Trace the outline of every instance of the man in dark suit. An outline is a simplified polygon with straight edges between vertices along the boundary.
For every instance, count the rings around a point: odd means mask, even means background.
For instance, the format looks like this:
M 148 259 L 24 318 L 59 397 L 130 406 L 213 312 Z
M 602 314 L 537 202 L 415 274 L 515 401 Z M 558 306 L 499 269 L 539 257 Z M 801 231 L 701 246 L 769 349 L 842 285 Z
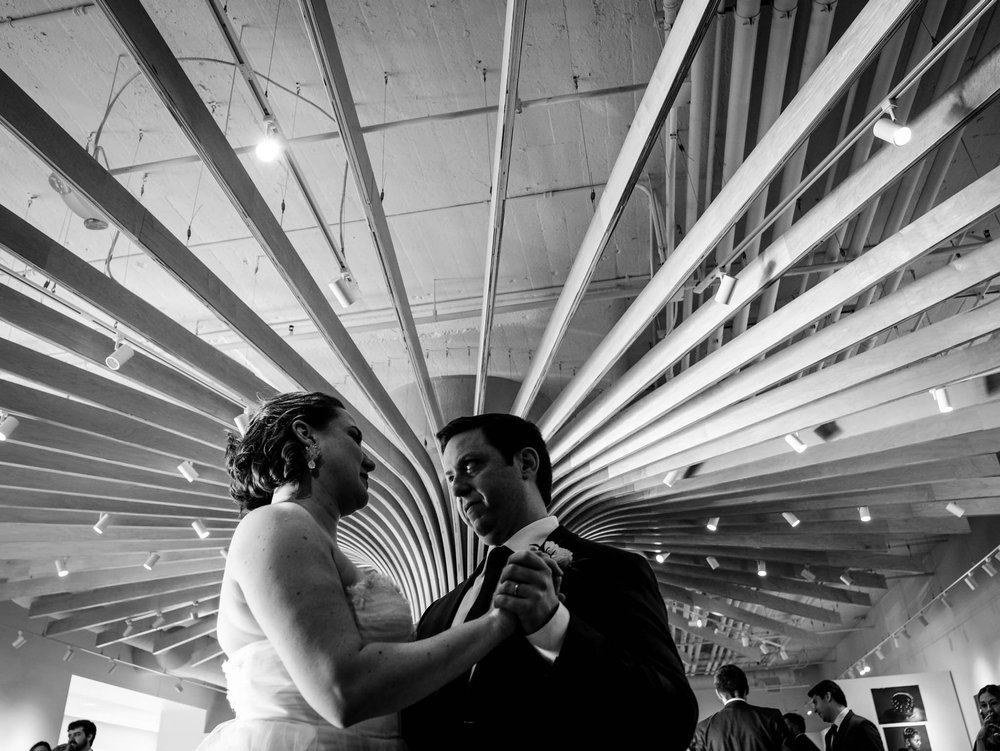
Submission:
M 825 737 L 826 751 L 885 751 L 879 731 L 871 721 L 853 713 L 847 706 L 846 698 L 841 688 L 834 681 L 824 680 L 812 687 L 808 693 L 815 711 L 819 717 L 832 724 Z
M 790 751 L 819 751 L 818 747 L 810 740 L 806 734 L 806 725 L 805 720 L 799 713 L 789 712 L 782 716 L 792 738 L 791 743 L 789 747 Z
M 418 639 L 437 633 L 493 604 L 516 614 L 522 627 L 465 675 L 403 713 L 403 733 L 412 749 L 532 749 L 640 747 L 654 741 L 658 748 L 679 751 L 686 748 L 697 718 L 697 704 L 669 630 L 666 611 L 652 571 L 643 557 L 579 538 L 545 511 L 551 497 L 551 462 L 542 437 L 534 424 L 510 415 L 490 414 L 455 419 L 439 432 L 445 476 L 461 517 L 490 549 L 486 565 L 478 567 L 470 578 L 428 608 L 417 626 Z M 499 586 L 482 582 L 503 564 Z
M 714 679 L 714 685 L 717 696 L 724 706 L 720 711 L 698 723 L 690 749 L 694 751 L 785 751 L 790 738 L 779 710 L 751 705 L 747 702 L 748 682 L 745 674 L 737 665 L 725 664 L 717 670 Z

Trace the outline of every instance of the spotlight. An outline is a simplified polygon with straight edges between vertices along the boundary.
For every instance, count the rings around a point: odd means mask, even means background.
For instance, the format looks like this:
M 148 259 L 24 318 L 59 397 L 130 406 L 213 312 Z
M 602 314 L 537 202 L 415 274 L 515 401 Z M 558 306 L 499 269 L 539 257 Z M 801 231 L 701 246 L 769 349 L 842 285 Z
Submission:
M 676 469 L 668 471 L 663 480 L 663 484 L 671 488 L 680 476 L 680 470 Z
M 858 509 L 861 522 L 870 522 L 872 518 L 870 512 L 869 506 L 862 506 Z
M 757 560 L 757 573 L 759 577 L 767 577 L 766 563 L 762 560 Z
M 884 660 L 885 658 L 884 652 L 882 651 L 881 646 L 876 648 L 874 653 L 876 657 L 880 660 Z
M 905 638 L 910 639 L 911 637 L 910 633 L 909 633 L 907 628 L 905 626 L 901 628 L 900 632 Z
M 163 614 L 160 610 L 155 610 L 155 616 L 156 616 L 151 625 L 153 629 L 158 629 L 166 624 L 166 620 Z
M 248 413 L 244 412 L 234 417 L 234 422 L 241 435 L 245 435 L 248 428 L 250 419 Z
M 122 636 L 127 637 L 131 635 L 134 631 L 134 625 L 131 619 L 125 619 L 125 627 Z
M 219 551 L 220 556 L 225 560 L 228 560 L 228 549 L 226 548 L 221 548 Z M 665 555 L 669 556 L 669 553 Z
M 669 554 L 656 553 L 654 557 L 656 562 L 660 564 L 664 563 Z
M 142 564 L 145 569 L 151 571 L 156 564 L 160 558 L 159 554 L 155 552 L 149 553 L 149 555 L 143 564 Z
M 894 648 L 898 648 L 900 646 L 900 642 L 899 637 L 897 634 L 893 634 L 892 639 L 893 646 Z
M 950 502 L 946 505 L 945 509 L 952 514 L 957 517 L 962 517 L 965 513 L 965 508 L 954 502 Z
M 189 483 L 192 482 L 199 477 L 199 474 L 190 460 L 184 460 L 177 468 L 180 473 Z
M 768 647 L 765 643 L 761 642 L 759 646 L 760 651 L 763 655 L 767 655 L 771 652 L 770 651 Z
M 971 573 L 964 578 L 964 581 L 971 590 L 975 590 L 977 587 L 976 581 Z
M 930 624 L 927 618 L 923 613 L 919 613 L 917 617 L 923 627 L 928 627 Z
M 744 633 L 741 637 L 741 645 L 745 648 L 749 647 L 751 642 L 750 637 L 748 633 Z
M 797 433 L 790 433 L 785 436 L 785 440 L 788 445 L 798 453 L 802 453 L 807 449 L 807 445 L 800 439 Z
M 779 653 L 780 657 L 783 661 L 787 661 L 789 660 L 789 656 L 785 648 L 781 647 Z
M 982 564 L 982 570 L 991 578 L 997 575 L 997 570 L 988 560 Z
M 716 302 L 722 305 L 728 305 L 732 296 L 736 282 L 736 278 L 722 271 L 719 276 L 719 287 L 714 298 Z
M 210 531 L 205 526 L 201 519 L 196 519 L 191 522 L 191 526 L 194 530 L 200 539 L 205 539 L 210 536 Z
M 71 647 L 67 647 L 66 651 L 63 656 L 62 659 L 63 662 L 68 662 L 72 660 L 75 656 L 75 650 Z
M 807 565 L 800 571 L 800 575 L 806 580 L 810 582 L 815 582 L 817 578 L 815 574 L 811 570 Z
M 720 517 L 711 517 L 706 526 L 708 530 L 713 532 L 717 531 L 720 520 Z
M 930 393 L 937 404 L 938 408 L 941 413 L 945 413 L 953 411 L 948 392 L 943 386 L 939 388 L 930 389 Z
M 902 146 L 908 143 L 913 135 L 910 128 L 901 125 L 888 116 L 884 116 L 875 122 L 873 130 L 875 136 L 880 139 L 897 146 Z
M 865 675 L 871 671 L 870 665 L 866 661 L 862 661 L 860 665 L 859 672 L 860 675 Z
M 178 693 L 183 693 L 184 689 L 181 681 L 179 681 L 174 685 L 174 690 Z
M 717 559 L 713 556 L 707 556 L 706 560 L 711 569 L 714 570 L 719 569 L 720 565 Z
M 345 268 L 335 279 L 328 284 L 338 303 L 345 308 L 350 307 L 356 300 L 360 293 L 360 288 L 350 273 Z
M 854 583 L 848 572 L 844 572 L 839 578 L 847 587 L 853 586 Z
M 114 659 L 112 657 L 111 661 L 111 665 L 107 672 L 108 676 L 109 675 L 115 672 L 118 666 L 118 662 Z
M 28 641 L 21 630 L 18 630 L 16 639 L 12 642 L 11 646 L 15 649 L 19 649 L 23 647 Z
M 794 528 L 800 524 L 800 520 L 794 513 L 790 512 L 783 512 L 782 515 L 783 517 L 790 526 Z
M 61 578 L 69 575 L 69 571 L 66 567 L 66 558 L 60 558 L 55 561 L 55 566 L 58 576 Z
M 135 352 L 131 345 L 122 340 L 116 340 L 114 351 L 106 357 L 105 361 L 106 365 L 110 370 L 117 371 L 129 360 L 134 356 Z
M 19 425 L 19 421 L 13 416 L 9 414 L 0 419 L 0 441 L 4 441 L 8 439 Z
M 111 522 L 111 516 L 107 513 L 101 513 L 98 522 L 93 526 L 93 530 L 98 534 L 103 534 L 110 524 Z
M 946 609 L 951 610 L 952 606 L 950 602 L 945 593 L 940 594 L 940 600 L 942 604 Z
M 278 135 L 276 124 L 272 119 L 266 119 L 264 123 L 264 135 L 258 143 L 255 150 L 257 158 L 264 162 L 272 162 L 280 156 L 283 150 L 283 145 Z

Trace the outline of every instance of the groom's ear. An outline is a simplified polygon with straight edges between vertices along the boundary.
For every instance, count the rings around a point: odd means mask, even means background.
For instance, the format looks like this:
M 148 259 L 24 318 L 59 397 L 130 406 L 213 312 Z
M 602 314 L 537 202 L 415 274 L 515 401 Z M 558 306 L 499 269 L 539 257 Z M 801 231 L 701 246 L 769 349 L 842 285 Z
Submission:
M 528 447 L 524 447 L 515 454 L 523 479 L 534 478 L 537 474 L 539 466 L 539 455 L 535 449 Z

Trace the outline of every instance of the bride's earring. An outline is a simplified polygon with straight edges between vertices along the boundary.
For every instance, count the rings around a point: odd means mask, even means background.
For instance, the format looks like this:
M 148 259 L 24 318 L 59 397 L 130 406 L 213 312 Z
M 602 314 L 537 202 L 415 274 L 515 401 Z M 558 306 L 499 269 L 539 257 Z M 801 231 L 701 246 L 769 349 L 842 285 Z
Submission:
M 320 450 L 316 442 L 307 443 L 306 450 L 307 466 L 310 471 L 315 471 L 317 466 L 317 461 L 320 457 Z

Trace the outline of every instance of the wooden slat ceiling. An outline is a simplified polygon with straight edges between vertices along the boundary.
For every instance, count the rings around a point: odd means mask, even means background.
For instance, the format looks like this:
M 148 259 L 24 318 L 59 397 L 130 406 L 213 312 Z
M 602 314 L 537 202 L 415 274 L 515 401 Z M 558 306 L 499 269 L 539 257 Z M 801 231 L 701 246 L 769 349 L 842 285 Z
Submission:
M 260 397 L 297 387 L 335 392 L 351 405 L 377 462 L 370 507 L 345 521 L 340 542 L 349 556 L 396 577 L 417 613 L 469 571 L 480 553 L 443 493 L 432 434 L 441 421 L 471 411 L 488 341 L 485 408 L 529 415 L 543 428 L 555 459 L 554 511 L 573 529 L 650 558 L 690 674 L 705 673 L 730 660 L 754 670 L 822 663 L 897 577 L 926 575 L 933 546 L 969 532 L 969 517 L 1000 514 L 1000 314 L 993 282 L 1000 269 L 1000 18 L 994 2 L 723 0 L 506 3 L 496 0 L 354 2 L 181 0 L 169 3 L 0 0 L 0 409 L 21 423 L 0 449 L 0 599 L 21 605 L 46 639 L 83 638 L 110 656 L 144 652 L 167 673 L 223 684 L 214 634 L 224 551 L 237 522 L 221 460 L 225 431 Z M 913 139 L 898 147 L 874 139 L 871 126 L 889 104 Z M 269 118 L 292 156 L 263 164 L 252 153 Z M 327 285 L 343 271 L 356 281 L 359 301 L 345 309 Z M 104 365 L 118 337 L 137 351 L 117 372 Z M 714 299 L 723 272 L 736 278 L 728 304 Z M 931 391 L 945 386 L 953 410 L 942 414 Z M 49 183 L 52 174 L 73 191 L 66 202 Z M 87 229 L 83 215 L 106 219 L 108 229 Z M 186 460 L 199 474 L 189 483 L 177 469 Z M 112 517 L 103 535 L 91 529 L 103 513 Z

